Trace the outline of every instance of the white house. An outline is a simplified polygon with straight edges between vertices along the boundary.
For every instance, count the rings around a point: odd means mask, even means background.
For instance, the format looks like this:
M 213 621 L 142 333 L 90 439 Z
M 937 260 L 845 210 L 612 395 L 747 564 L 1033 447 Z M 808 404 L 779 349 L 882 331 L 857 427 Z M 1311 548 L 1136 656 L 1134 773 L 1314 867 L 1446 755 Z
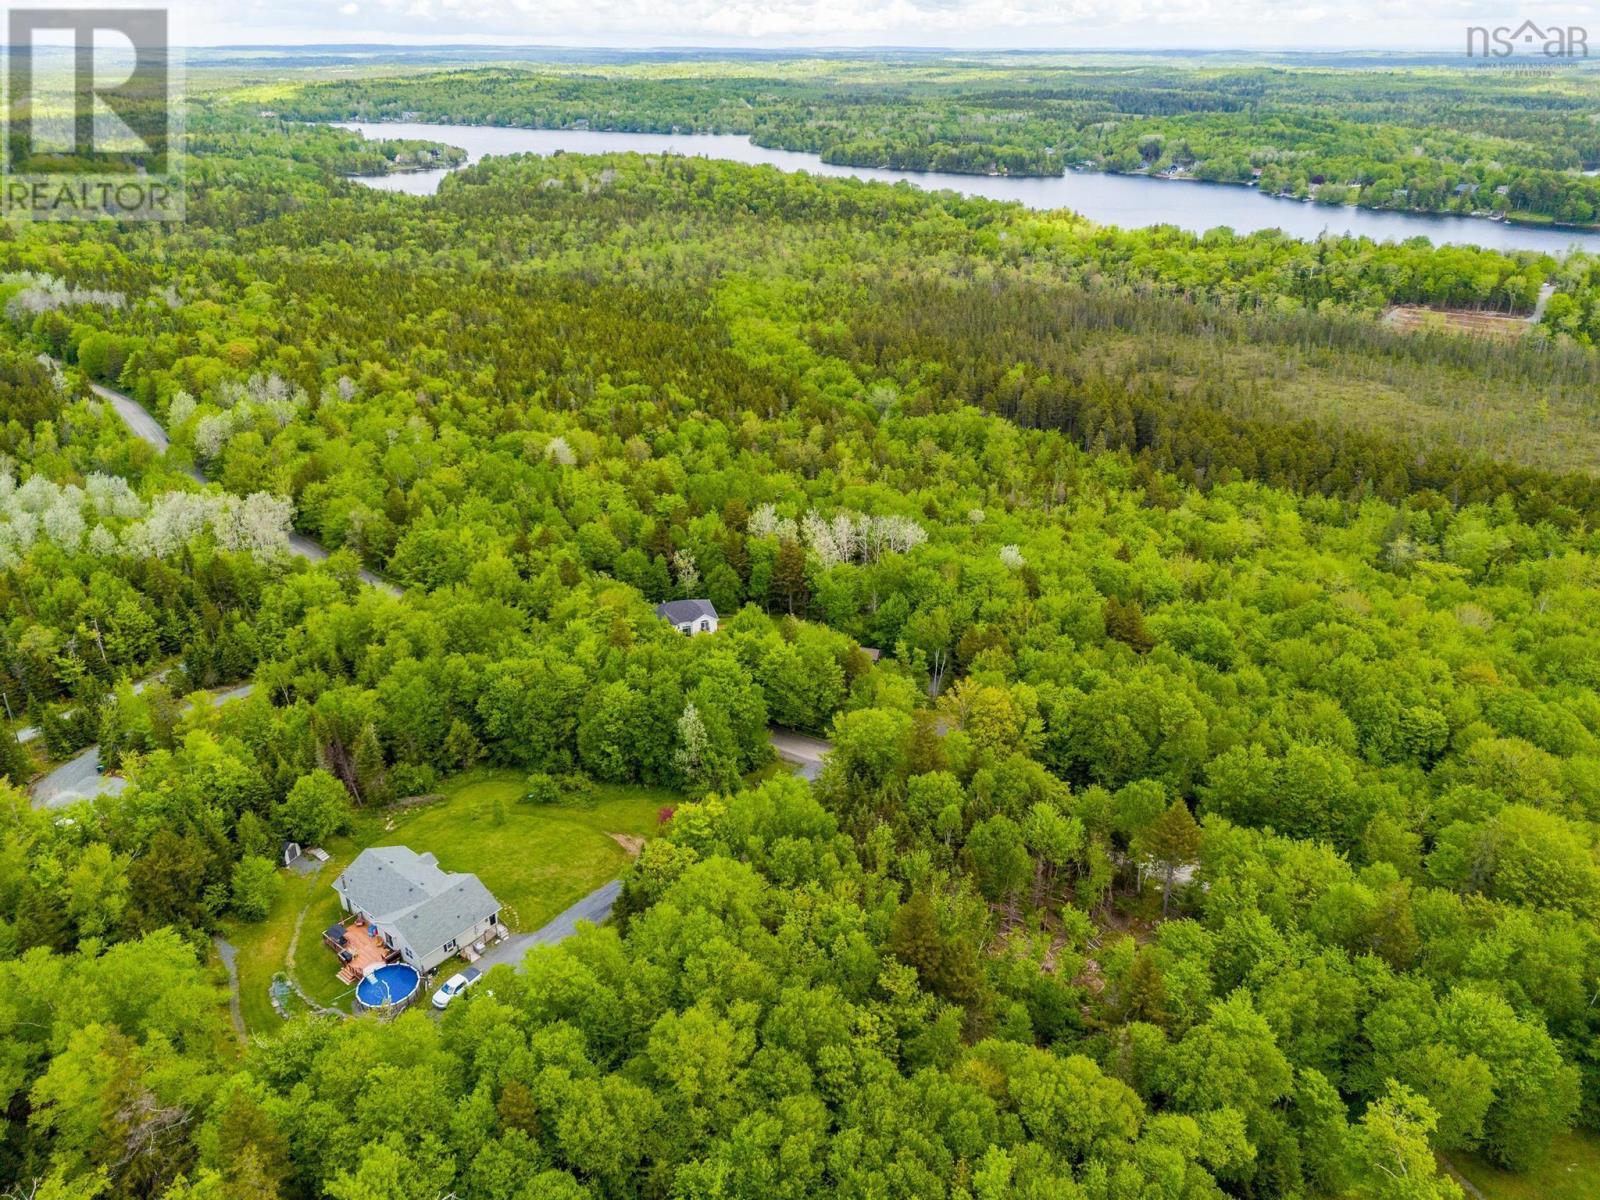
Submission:
M 716 632 L 718 625 L 718 614 L 708 599 L 686 599 L 666 602 L 655 607 L 655 612 L 658 617 L 666 621 L 687 636 Z
M 499 903 L 475 875 L 442 871 L 431 853 L 418 854 L 405 847 L 374 847 L 363 851 L 332 884 L 346 912 L 375 928 L 386 947 L 400 952 L 402 960 L 426 972 L 497 929 Z

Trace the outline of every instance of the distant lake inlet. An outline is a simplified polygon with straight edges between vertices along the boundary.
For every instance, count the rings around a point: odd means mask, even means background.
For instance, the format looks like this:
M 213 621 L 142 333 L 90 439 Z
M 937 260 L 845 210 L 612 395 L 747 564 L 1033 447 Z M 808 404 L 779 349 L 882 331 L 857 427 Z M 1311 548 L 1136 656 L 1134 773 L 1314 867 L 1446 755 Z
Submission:
M 628 152 L 698 156 L 807 172 L 817 176 L 907 183 L 925 190 L 944 190 L 1022 204 L 1033 209 L 1068 208 L 1100 224 L 1132 228 L 1169 224 L 1198 234 L 1223 225 L 1241 234 L 1274 228 L 1298 239 L 1313 239 L 1330 232 L 1393 242 L 1423 235 L 1436 244 L 1463 244 L 1508 251 L 1531 250 L 1558 255 L 1577 249 L 1600 253 L 1600 233 L 1493 221 L 1487 219 L 1325 206 L 1265 195 L 1244 186 L 1077 171 L 1054 177 L 1013 177 L 910 171 L 828 164 L 815 154 L 759 147 L 744 135 L 631 133 L 418 123 L 337 122 L 338 126 L 372 138 L 428 139 L 460 147 L 468 153 L 468 166 L 489 155 Z M 434 194 L 449 169 L 359 177 L 361 183 L 376 189 L 422 195 Z

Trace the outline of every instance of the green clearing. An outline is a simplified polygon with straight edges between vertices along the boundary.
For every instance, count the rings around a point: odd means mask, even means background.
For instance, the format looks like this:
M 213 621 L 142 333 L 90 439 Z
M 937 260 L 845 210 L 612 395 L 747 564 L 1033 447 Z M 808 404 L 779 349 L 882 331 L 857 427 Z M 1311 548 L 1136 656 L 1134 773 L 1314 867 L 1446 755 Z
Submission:
M 399 844 L 434 853 L 445 870 L 476 873 L 502 903 L 503 920 L 514 932 L 537 928 L 624 869 L 629 854 L 610 834 L 648 837 L 656 830 L 658 810 L 681 802 L 682 797 L 665 790 L 600 786 L 592 806 L 538 806 L 522 803 L 524 777 L 515 772 L 480 770 L 457 776 L 442 787 L 440 800 L 416 807 L 358 814 L 353 832 L 326 845 L 331 859 L 312 874 L 281 870 L 282 886 L 267 920 L 255 925 L 228 923 L 223 935 L 237 947 L 242 1013 L 250 1034 L 269 1030 L 278 1022 L 268 995 L 273 976 L 285 970 L 308 996 L 329 1007 L 347 1008 L 349 987 L 338 980 L 333 956 L 321 946 L 321 932 L 340 918 L 338 899 L 331 886 L 340 871 L 366 846 Z
M 1588 1131 L 1577 1130 L 1556 1136 L 1546 1161 L 1530 1172 L 1517 1175 L 1503 1171 L 1472 1155 L 1455 1156 L 1451 1160 L 1460 1173 L 1489 1200 L 1591 1200 L 1600 1194 L 1600 1136 Z

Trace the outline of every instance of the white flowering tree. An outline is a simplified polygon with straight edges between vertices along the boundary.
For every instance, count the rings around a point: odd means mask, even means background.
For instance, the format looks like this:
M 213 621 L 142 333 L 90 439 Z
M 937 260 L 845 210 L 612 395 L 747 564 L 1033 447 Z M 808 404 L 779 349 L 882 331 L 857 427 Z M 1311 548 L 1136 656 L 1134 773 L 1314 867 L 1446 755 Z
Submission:
M 171 557 L 198 538 L 210 536 L 220 548 L 268 560 L 288 554 L 293 502 L 262 491 L 242 498 L 224 493 L 175 491 L 158 495 L 147 506 L 120 477 L 91 473 L 83 487 L 56 484 L 43 475 L 34 475 L 19 485 L 10 470 L 0 472 L 0 566 L 13 566 L 33 547 L 43 541 L 71 552 L 87 551 L 103 557 L 122 553 Z
M 698 590 L 700 582 L 700 575 L 694 555 L 686 551 L 676 551 L 673 555 L 673 570 L 679 587 L 687 594 L 691 594 Z
M 119 309 L 126 307 L 126 297 L 122 292 L 76 287 L 52 275 L 29 272 L 16 272 L 0 276 L 0 283 L 24 285 L 6 303 L 6 316 L 14 322 L 23 322 L 41 313 L 91 305 Z
M 748 526 L 749 536 L 780 541 L 798 541 L 826 568 L 851 562 L 871 563 L 885 553 L 906 553 L 927 541 L 926 531 L 913 519 L 901 515 L 875 516 L 845 511 L 828 518 L 809 510 L 798 521 L 780 516 L 772 504 L 763 504 L 752 513 Z
M 544 452 L 546 459 L 561 466 L 572 466 L 576 461 L 576 456 L 566 438 L 560 435 L 556 435 L 545 445 Z

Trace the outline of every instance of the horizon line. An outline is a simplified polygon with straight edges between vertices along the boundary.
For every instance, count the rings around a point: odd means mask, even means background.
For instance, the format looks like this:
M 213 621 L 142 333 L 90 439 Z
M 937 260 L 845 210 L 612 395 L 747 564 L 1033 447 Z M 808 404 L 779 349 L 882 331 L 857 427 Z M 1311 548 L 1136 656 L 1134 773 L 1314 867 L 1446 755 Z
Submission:
M 1333 55 L 1364 54 L 1403 56 L 1459 53 L 1444 46 L 1298 45 L 1157 46 L 1112 45 L 1098 46 L 969 46 L 911 43 L 817 44 L 700 43 L 631 45 L 594 42 L 441 41 L 436 38 L 425 42 L 357 40 L 347 41 L 281 41 L 173 43 L 172 49 L 219 51 L 273 50 L 382 51 L 440 53 L 455 50 L 604 52 L 621 54 L 704 53 L 776 54 L 792 55 L 882 53 L 940 54 L 944 56 L 1122 54 L 1154 55 L 1279 54 Z M 67 44 L 48 43 L 25 47 L 29 50 L 68 50 Z M 1507 56 L 1537 62 L 1550 57 L 1540 53 Z M 1590 59 L 1574 60 L 1550 58 L 1551 64 L 1577 65 Z M 22 48 L 0 41 L 0 51 L 9 52 Z

